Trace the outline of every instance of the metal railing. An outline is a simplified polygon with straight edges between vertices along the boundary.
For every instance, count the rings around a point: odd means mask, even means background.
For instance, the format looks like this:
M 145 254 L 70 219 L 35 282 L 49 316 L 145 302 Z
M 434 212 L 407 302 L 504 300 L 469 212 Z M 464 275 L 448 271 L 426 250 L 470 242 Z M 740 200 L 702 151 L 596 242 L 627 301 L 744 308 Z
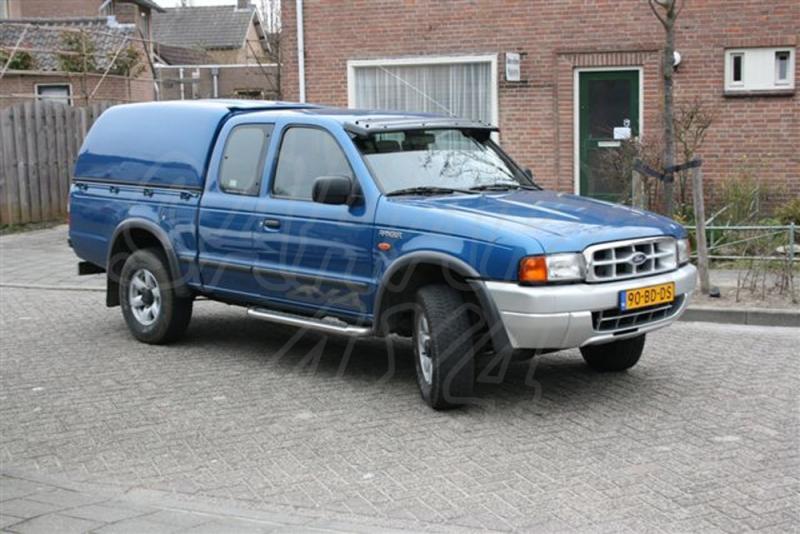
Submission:
M 724 226 L 706 226 L 706 233 L 710 260 L 730 260 L 787 261 L 791 263 L 800 261 L 800 256 L 795 251 L 798 226 L 792 223 L 788 225 L 771 226 L 761 225 Z M 695 234 L 697 229 L 693 226 L 684 226 L 690 235 Z M 737 234 L 735 239 L 729 240 L 732 234 Z M 696 258 L 696 252 L 693 251 L 692 257 Z M 779 238 L 783 234 L 786 238 Z M 757 253 L 747 254 L 752 251 Z

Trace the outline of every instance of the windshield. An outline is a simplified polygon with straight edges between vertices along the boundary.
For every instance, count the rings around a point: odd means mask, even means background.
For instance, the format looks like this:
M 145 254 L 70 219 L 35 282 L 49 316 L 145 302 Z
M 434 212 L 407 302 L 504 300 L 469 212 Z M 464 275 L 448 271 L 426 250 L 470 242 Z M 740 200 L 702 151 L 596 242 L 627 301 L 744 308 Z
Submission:
M 530 187 L 532 183 L 490 140 L 487 131 L 474 134 L 467 130 L 451 129 L 415 130 L 375 133 L 354 140 L 371 169 L 374 176 L 387 195 L 408 190 L 411 195 L 421 189 L 430 189 L 434 192 L 444 193 L 456 191 L 461 192 L 472 189 Z

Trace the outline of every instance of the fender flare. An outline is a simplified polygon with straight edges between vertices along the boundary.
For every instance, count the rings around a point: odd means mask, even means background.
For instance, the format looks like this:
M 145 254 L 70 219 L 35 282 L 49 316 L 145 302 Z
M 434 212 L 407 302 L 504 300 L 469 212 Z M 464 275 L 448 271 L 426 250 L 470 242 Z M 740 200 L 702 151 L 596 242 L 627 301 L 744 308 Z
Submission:
M 178 295 L 184 297 L 190 295 L 190 291 L 182 279 L 177 255 L 167 233 L 159 226 L 150 220 L 141 218 L 131 218 L 123 221 L 116 227 L 109 242 L 106 264 L 108 293 L 107 298 L 107 305 L 114 305 L 118 304 L 116 296 L 110 294 L 119 282 L 112 279 L 112 256 L 115 244 L 125 233 L 135 229 L 147 231 L 155 237 L 161 245 L 167 258 L 169 272 L 175 284 L 175 290 Z
M 383 330 L 382 306 L 385 294 L 389 291 L 391 278 L 402 269 L 423 263 L 438 265 L 456 272 L 465 279 L 471 291 L 475 294 L 487 322 L 495 352 L 499 353 L 511 350 L 511 345 L 500 314 L 479 273 L 470 265 L 464 261 L 447 253 L 432 251 L 419 251 L 406 254 L 393 261 L 385 271 L 378 286 L 374 304 L 374 323 L 375 333 L 380 336 L 386 334 Z

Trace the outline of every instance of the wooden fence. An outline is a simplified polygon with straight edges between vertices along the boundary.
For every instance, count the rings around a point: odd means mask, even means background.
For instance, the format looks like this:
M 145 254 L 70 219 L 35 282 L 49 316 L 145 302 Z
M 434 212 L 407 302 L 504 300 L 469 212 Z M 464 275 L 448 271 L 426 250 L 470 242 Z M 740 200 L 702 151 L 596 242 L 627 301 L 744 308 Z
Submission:
M 108 102 L 96 103 L 88 107 L 74 107 L 57 102 L 36 101 L 18 104 L 0 110 L 0 224 L 6 225 L 55 220 L 66 217 L 68 193 L 73 176 L 75 159 L 88 129 L 102 112 L 113 104 Z

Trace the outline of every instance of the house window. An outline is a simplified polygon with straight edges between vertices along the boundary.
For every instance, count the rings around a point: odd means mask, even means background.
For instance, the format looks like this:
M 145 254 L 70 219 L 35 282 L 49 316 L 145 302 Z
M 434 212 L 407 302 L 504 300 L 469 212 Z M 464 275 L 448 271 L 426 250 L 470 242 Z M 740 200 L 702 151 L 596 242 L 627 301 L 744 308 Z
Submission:
M 737 53 L 730 56 L 732 64 L 731 67 L 732 71 L 732 75 L 731 84 L 739 84 L 743 83 L 742 68 L 743 58 L 743 54 Z
M 789 83 L 789 70 L 791 55 L 789 51 L 775 51 L 775 66 L 776 78 L 775 83 L 778 85 L 785 85 Z
M 794 89 L 794 72 L 795 50 L 791 48 L 751 48 L 749 49 L 730 49 L 725 51 L 725 94 L 782 92 Z
M 63 103 L 68 105 L 71 104 L 71 86 L 68 84 L 36 84 L 36 90 L 37 98 L 40 100 Z
M 377 60 L 353 60 L 348 62 L 348 85 L 349 103 L 351 107 L 441 114 L 481 121 L 497 125 L 497 60 L 495 55 L 485 56 L 451 57 L 431 57 Z
M 264 98 L 264 91 L 260 89 L 236 89 L 234 92 L 235 98 L 242 99 L 259 100 Z

